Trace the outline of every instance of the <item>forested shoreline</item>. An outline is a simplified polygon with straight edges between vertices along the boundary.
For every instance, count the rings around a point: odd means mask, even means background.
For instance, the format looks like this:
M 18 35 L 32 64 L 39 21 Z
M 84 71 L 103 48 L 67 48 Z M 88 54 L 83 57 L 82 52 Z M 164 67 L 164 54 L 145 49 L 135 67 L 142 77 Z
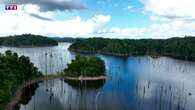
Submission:
M 4 54 L 0 54 L 0 91 L 0 110 L 4 110 L 5 109 L 5 105 L 14 97 L 17 87 L 25 81 L 28 80 L 36 78 L 42 76 L 41 71 L 40 73 L 36 67 L 35 67 L 33 63 L 31 63 L 29 57 L 21 56 L 19 57 L 17 53 L 14 53 L 10 51 L 6 51 Z
M 21 34 L 23 35 L 19 35 L 4 37 L 0 37 L 0 46 L 18 47 L 28 47 L 43 46 L 54 46 L 58 45 L 58 42 L 57 41 L 50 38 L 38 35 L 26 34 Z
M 56 40 L 58 42 L 67 42 L 71 43 L 75 41 L 77 38 L 67 37 L 62 37 L 64 38 L 58 37 L 51 37 L 51 39 Z
M 76 52 L 87 53 L 94 53 L 109 54 L 117 56 L 121 56 L 138 55 L 142 55 L 161 56 L 168 56 L 176 58 L 181 59 L 195 60 L 195 37 L 187 36 L 183 37 L 185 38 L 180 38 L 160 39 L 141 39 L 137 40 L 133 39 L 116 39 L 98 38 L 78 39 L 69 47 L 69 50 Z

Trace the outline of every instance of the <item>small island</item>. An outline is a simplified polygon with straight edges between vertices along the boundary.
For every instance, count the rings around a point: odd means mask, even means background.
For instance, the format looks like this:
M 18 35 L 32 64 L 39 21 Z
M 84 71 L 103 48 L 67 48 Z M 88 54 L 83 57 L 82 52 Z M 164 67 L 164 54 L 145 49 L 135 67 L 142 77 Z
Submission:
M 97 57 L 88 57 L 90 56 L 85 57 L 83 56 L 77 55 L 74 61 L 73 59 L 71 64 L 68 64 L 68 66 L 64 71 L 64 76 L 65 82 L 69 84 L 71 86 L 75 88 L 82 88 L 84 87 L 97 89 L 95 88 L 101 88 L 104 84 L 106 79 L 105 70 L 105 66 L 104 61 Z
M 58 45 L 58 42 L 57 41 L 50 38 L 38 35 L 27 34 L 23 34 L 21 35 L 17 35 L 5 37 L 0 37 L 0 46 L 16 47 L 34 47 L 49 46 L 54 46 Z
M 85 57 L 83 56 L 77 55 L 75 59 L 74 60 L 73 59 L 71 64 L 68 64 L 68 66 L 64 71 L 65 79 L 68 80 L 102 80 L 106 79 L 105 71 L 105 67 L 104 60 L 103 62 L 100 58 L 96 57 L 88 57 L 90 56 Z

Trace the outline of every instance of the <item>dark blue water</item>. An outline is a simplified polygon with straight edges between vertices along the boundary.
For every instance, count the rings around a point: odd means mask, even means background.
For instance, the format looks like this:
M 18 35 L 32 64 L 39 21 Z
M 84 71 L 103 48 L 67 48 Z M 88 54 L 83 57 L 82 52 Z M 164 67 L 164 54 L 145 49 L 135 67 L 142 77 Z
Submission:
M 39 87 L 35 91 L 35 95 L 29 96 L 31 99 L 27 101 L 27 104 L 21 103 L 20 106 L 20 110 L 110 110 L 177 110 L 195 110 L 195 63 L 187 61 L 178 60 L 166 57 L 162 57 L 154 59 L 149 56 L 130 57 L 126 58 L 110 56 L 96 55 L 105 61 L 107 74 L 107 79 L 102 86 L 93 88 L 89 87 L 85 87 L 79 88 L 70 85 L 63 80 L 59 79 L 46 81 L 39 83 Z M 65 66 L 76 56 L 72 53 L 67 50 L 67 49 L 70 44 L 63 43 L 56 47 L 32 48 L 8 48 L 4 47 L 0 49 L 1 53 L 2 52 L 8 49 L 11 49 L 21 54 L 28 55 L 35 64 L 42 72 L 46 72 L 45 68 L 47 65 L 47 73 L 53 74 L 58 71 L 62 71 Z M 46 51 L 54 57 L 47 56 L 47 61 L 44 55 Z M 51 62 L 46 65 L 45 62 Z

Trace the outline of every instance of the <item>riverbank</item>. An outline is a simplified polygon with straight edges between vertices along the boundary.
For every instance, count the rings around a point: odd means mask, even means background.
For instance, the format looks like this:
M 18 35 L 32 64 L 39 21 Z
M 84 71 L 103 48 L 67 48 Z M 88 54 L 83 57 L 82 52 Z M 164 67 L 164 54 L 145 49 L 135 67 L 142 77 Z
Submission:
M 156 57 L 160 57 L 162 55 L 151 53 L 145 53 L 147 54 L 143 53 L 119 53 L 109 52 L 95 51 L 91 52 L 93 51 L 82 50 L 74 49 L 70 49 L 69 47 L 69 51 L 77 53 L 86 54 L 97 54 L 110 55 L 119 57 L 123 57 L 136 56 L 142 56 L 146 55 L 156 58 Z
M 177 55 L 165 54 L 161 55 L 157 54 L 153 55 L 155 54 L 146 53 L 148 54 L 140 53 L 133 53 L 125 54 L 117 53 L 107 52 L 103 52 L 99 51 L 97 52 L 86 51 L 80 50 L 68 49 L 72 52 L 84 54 L 98 54 L 109 55 L 118 57 L 122 57 L 137 56 L 142 56 L 146 55 L 147 56 L 151 56 L 152 58 L 167 57 L 168 57 L 180 60 L 195 61 L 195 57 L 185 56 Z
M 14 96 L 11 100 L 6 106 L 5 110 L 13 110 L 16 106 L 20 100 L 22 95 L 22 92 L 23 88 L 24 88 L 30 85 L 41 81 L 45 79 L 43 78 L 38 78 L 36 79 L 35 79 L 23 82 L 17 89 L 15 94 L 15 98 Z
M 90 77 L 85 77 L 82 76 L 78 77 L 66 77 L 63 79 L 68 80 L 82 81 L 92 81 L 101 80 L 105 80 L 106 78 L 106 76 L 102 76 Z
M 33 84 L 36 83 L 46 80 L 59 79 L 69 80 L 74 81 L 94 81 L 105 80 L 106 78 L 106 76 L 89 77 L 77 77 L 79 78 L 73 77 L 67 77 L 60 75 L 49 75 L 47 76 L 41 77 L 34 79 L 23 82 L 17 89 L 15 94 L 15 98 L 14 96 L 11 101 L 7 104 L 5 110 L 14 110 L 14 109 L 17 105 L 21 99 L 22 95 L 23 88 L 28 87 L 28 86 Z
M 90 38 L 86 39 L 78 40 L 72 43 L 69 48 L 70 51 L 78 52 L 83 53 L 95 53 L 109 55 L 124 57 L 133 56 L 141 56 L 145 55 L 152 56 L 171 56 L 172 58 L 176 58 L 186 60 L 195 60 L 195 48 L 193 48 L 195 45 L 195 37 L 188 37 L 186 36 L 182 38 L 178 38 L 162 39 L 117 39 L 97 38 Z
M 89 51 L 85 50 L 87 51 L 81 50 L 77 50 L 79 49 L 75 50 L 77 49 L 68 49 L 72 52 L 84 54 L 97 54 L 110 55 L 121 57 L 127 57 L 131 55 L 127 54 L 115 53 L 110 52 L 106 52 L 96 51 L 98 52 L 95 51 L 91 52 L 93 51 Z

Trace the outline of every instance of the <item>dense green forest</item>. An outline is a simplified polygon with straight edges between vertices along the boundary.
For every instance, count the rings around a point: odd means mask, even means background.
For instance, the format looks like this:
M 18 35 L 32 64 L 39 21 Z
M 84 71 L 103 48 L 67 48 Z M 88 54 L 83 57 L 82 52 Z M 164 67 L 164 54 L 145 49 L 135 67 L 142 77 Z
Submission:
M 195 37 L 187 36 L 183 38 L 158 39 L 141 39 L 137 40 L 123 39 L 124 40 L 116 39 L 110 39 L 98 38 L 80 39 L 76 40 L 69 48 L 69 50 L 77 52 L 90 53 L 97 53 L 110 54 L 119 56 L 138 55 L 142 55 L 165 56 L 169 56 L 181 59 L 185 59 L 194 60 L 195 58 Z
M 58 37 L 52 37 L 50 38 L 59 42 L 74 42 L 76 39 L 77 38 L 67 37 L 62 38 Z
M 10 51 L 6 51 L 5 54 L 0 54 L 0 110 L 4 110 L 3 109 L 6 103 L 8 103 L 12 97 L 13 97 L 16 90 L 18 86 L 19 85 L 24 81 L 26 80 L 35 78 L 41 76 L 41 74 L 35 66 L 30 61 L 28 57 L 22 56 L 19 57 L 17 54 L 18 53 L 13 53 Z
M 52 39 L 38 35 L 24 34 L 22 35 L 18 35 L 6 37 L 0 37 L 0 45 L 7 46 L 13 46 L 11 47 L 17 46 L 15 47 L 24 46 L 53 46 L 58 45 L 58 42 Z
M 79 56 L 76 56 L 75 60 L 72 60 L 71 64 L 68 64 L 68 66 L 64 71 L 66 76 L 75 77 L 83 76 L 83 77 L 87 76 L 88 77 L 92 77 L 105 75 L 105 67 L 104 60 L 103 62 L 100 58 L 96 57 L 86 57 L 78 55 Z

